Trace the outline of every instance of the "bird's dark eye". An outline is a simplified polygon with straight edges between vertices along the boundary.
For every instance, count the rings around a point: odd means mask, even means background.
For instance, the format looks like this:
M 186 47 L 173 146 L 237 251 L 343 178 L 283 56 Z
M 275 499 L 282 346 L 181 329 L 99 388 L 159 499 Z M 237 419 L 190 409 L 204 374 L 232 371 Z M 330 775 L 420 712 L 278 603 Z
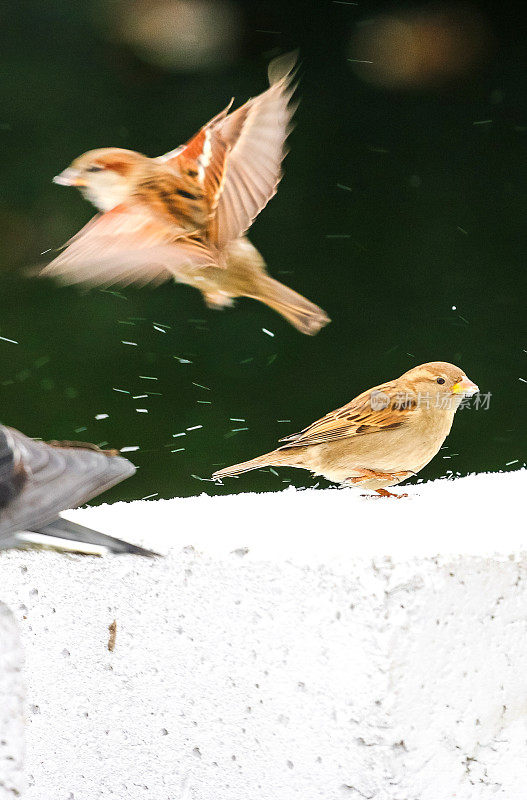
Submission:
M 104 168 L 100 166 L 93 165 L 87 168 L 87 172 L 98 172 L 103 170 Z
M 438 377 L 436 380 L 437 383 L 439 384 L 443 384 L 445 383 L 445 379 L 441 377 Z

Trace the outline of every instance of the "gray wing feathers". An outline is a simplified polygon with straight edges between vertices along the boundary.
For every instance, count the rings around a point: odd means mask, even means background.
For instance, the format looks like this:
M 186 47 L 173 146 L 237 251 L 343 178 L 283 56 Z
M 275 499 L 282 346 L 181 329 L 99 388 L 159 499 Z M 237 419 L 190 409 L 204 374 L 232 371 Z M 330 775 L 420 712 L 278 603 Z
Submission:
M 24 530 L 35 530 L 55 520 L 61 511 L 79 506 L 135 473 L 135 467 L 126 459 L 116 456 L 109 456 L 101 452 L 74 448 L 56 448 L 39 441 L 35 441 L 13 429 L 0 428 L 0 432 L 10 438 L 15 459 L 19 459 L 23 465 L 26 480 L 18 494 L 0 510 L 0 542 L 14 532 Z
M 81 542 L 90 545 L 95 545 L 104 547 L 115 553 L 130 553 L 150 557 L 159 555 L 153 551 L 148 550 L 73 522 L 59 517 L 52 522 L 37 528 L 31 528 L 34 532 L 78 543 Z

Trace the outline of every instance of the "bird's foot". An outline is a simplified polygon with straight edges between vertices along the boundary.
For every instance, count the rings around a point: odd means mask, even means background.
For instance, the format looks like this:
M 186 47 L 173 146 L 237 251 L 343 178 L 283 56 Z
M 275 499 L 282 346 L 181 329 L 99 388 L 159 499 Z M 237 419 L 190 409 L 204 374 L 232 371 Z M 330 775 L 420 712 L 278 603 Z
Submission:
M 373 499 L 381 497 L 390 497 L 394 498 L 399 499 L 405 498 L 409 496 L 407 493 L 397 494 L 381 488 L 374 490 L 376 494 L 361 494 L 361 497 L 369 499 Z
M 208 308 L 217 310 L 228 307 L 232 307 L 234 304 L 234 299 L 220 291 L 216 292 L 211 292 L 204 295 L 205 302 Z
M 397 499 L 401 499 L 409 496 L 408 495 L 407 493 L 397 494 L 381 488 L 382 489 L 376 489 L 375 492 L 376 492 L 378 496 L 385 497 L 392 497 Z

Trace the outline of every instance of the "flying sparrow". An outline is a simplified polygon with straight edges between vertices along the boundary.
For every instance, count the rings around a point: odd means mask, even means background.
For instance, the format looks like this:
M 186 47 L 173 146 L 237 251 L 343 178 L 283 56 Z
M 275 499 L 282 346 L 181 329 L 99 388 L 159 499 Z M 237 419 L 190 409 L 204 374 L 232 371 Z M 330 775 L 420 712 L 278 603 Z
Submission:
M 98 446 L 76 442 L 56 442 L 48 443 L 34 440 L 14 429 L 0 425 L 0 550 L 33 542 L 35 537 L 24 536 L 24 532 L 38 533 L 45 537 L 90 545 L 102 546 L 115 553 L 132 553 L 152 557 L 152 552 L 64 519 L 60 515 L 61 511 L 81 505 L 134 474 L 135 466 L 112 451 L 99 450 Z M 63 549 L 76 549 L 64 543 Z M 50 538 L 50 546 L 59 546 Z M 39 538 L 39 542 L 44 543 L 47 538 Z
M 261 301 L 281 314 L 301 332 L 313 335 L 330 320 L 322 309 L 268 275 L 262 256 L 244 235 L 256 217 L 276 192 L 281 176 L 281 166 L 293 111 L 290 102 L 293 91 L 295 56 L 289 55 L 274 60 L 269 67 L 270 88 L 229 115 L 231 104 L 204 126 L 185 144 L 161 157 L 150 158 L 134 151 L 116 148 L 92 150 L 80 156 L 53 181 L 62 185 L 75 186 L 101 211 L 66 244 L 64 251 L 42 270 L 42 274 L 57 277 L 65 283 L 100 286 L 159 283 L 171 278 L 199 289 L 209 307 L 218 308 L 232 305 L 234 298 L 244 296 Z
M 397 379 L 379 385 L 361 394 L 346 405 L 328 414 L 300 432 L 280 440 L 286 443 L 273 451 L 248 461 L 219 470 L 212 477 L 217 479 L 268 466 L 286 466 L 306 469 L 337 483 L 374 490 L 381 495 L 392 495 L 386 489 L 416 474 L 435 456 L 450 431 L 455 413 L 463 398 L 471 396 L 480 390 L 468 379 L 460 368 L 445 362 L 431 362 L 413 368 Z

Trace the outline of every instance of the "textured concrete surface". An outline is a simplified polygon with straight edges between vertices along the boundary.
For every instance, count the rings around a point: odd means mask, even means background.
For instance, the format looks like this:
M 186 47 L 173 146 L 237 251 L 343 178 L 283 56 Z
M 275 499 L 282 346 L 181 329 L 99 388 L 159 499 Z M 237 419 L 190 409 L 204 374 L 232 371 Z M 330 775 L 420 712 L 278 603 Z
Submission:
M 12 800 L 22 793 L 24 783 L 23 774 L 24 732 L 24 697 L 22 673 L 23 658 L 21 641 L 13 615 L 4 604 L 0 602 L 0 800 Z
M 99 507 L 74 513 L 75 519 L 162 549 L 171 545 L 166 558 L 151 561 L 128 557 L 91 558 L 40 552 L 2 554 L 3 597 L 17 616 L 27 650 L 27 800 L 92 800 L 111 797 L 138 800 L 359 800 L 525 799 L 527 780 L 527 561 L 522 555 L 526 530 L 512 522 L 497 530 L 490 501 L 519 513 L 527 474 L 519 472 L 511 476 L 483 476 L 422 486 L 409 501 L 365 500 L 349 492 L 287 492 L 277 496 L 202 498 Z M 109 624 L 116 620 L 115 650 L 108 651 Z M 460 554 L 433 555 L 451 547 Z

